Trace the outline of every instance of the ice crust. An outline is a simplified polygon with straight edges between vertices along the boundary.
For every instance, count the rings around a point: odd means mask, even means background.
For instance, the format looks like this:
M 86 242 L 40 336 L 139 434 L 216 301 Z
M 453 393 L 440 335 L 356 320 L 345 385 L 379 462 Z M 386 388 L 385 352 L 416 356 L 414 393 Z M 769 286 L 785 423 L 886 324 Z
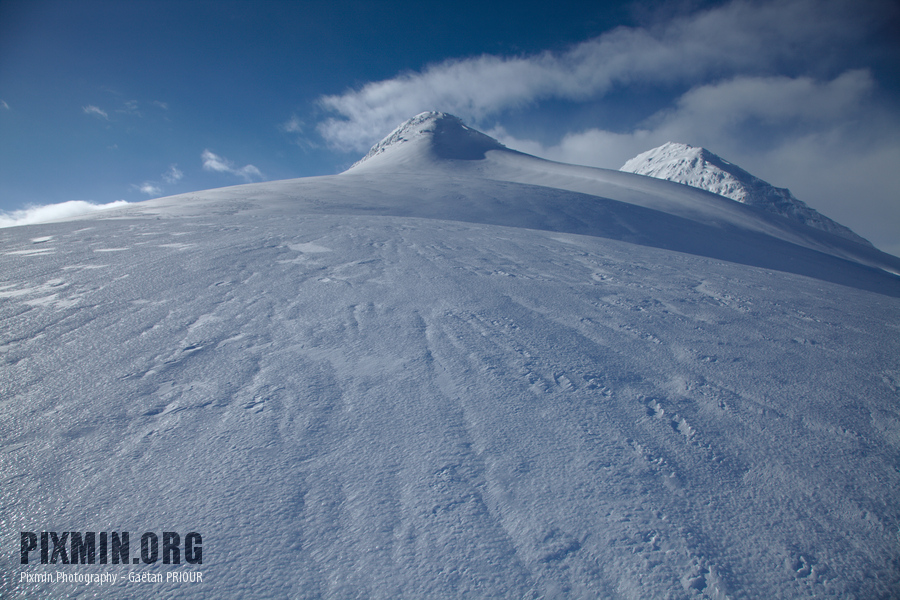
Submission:
M 432 113 L 342 175 L 232 187 L 158 199 L 73 221 L 0 229 L 0 491 L 5 541 L 0 547 L 2 597 L 218 598 L 888 598 L 900 587 L 900 470 L 900 286 L 898 260 L 871 247 L 687 186 L 632 174 L 551 163 L 502 148 Z M 199 531 L 205 543 L 203 568 L 167 565 L 19 565 L 18 531 Z M 21 583 L 19 572 L 203 571 L 203 583 L 136 584 L 104 589 L 69 583 Z

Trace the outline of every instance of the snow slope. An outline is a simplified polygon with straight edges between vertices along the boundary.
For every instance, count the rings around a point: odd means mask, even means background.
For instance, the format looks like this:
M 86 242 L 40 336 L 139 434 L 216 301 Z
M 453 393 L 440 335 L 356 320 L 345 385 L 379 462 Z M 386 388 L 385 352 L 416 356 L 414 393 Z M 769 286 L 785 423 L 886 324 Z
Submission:
M 155 200 L 77 220 L 0 230 L 0 449 L 3 538 L 0 571 L 3 597 L 205 598 L 889 598 L 900 590 L 900 464 L 900 289 L 894 257 L 705 192 L 641 176 L 550 163 L 495 146 L 441 114 L 429 114 L 354 168 L 338 176 L 247 185 Z M 19 565 L 19 531 L 195 531 L 203 533 L 203 565 Z M 54 583 L 22 582 L 22 573 L 203 573 L 203 583 Z
M 788 189 L 775 187 L 705 149 L 691 146 L 686 144 L 669 142 L 659 147 L 640 154 L 626 162 L 619 170 L 681 183 L 709 191 L 789 218 L 814 228 L 820 229 L 862 244 L 872 245 L 868 241 L 854 233 L 848 228 L 819 213 L 792 195 Z

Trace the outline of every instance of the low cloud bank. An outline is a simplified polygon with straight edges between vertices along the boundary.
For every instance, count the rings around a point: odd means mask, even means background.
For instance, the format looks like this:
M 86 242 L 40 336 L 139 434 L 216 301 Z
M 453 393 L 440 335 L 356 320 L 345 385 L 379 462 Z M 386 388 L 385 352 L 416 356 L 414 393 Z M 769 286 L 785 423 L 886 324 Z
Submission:
M 76 200 L 55 204 L 29 207 L 9 212 L 0 212 L 0 228 L 48 222 L 76 217 L 98 211 L 127 206 L 128 202 L 121 200 L 105 204 L 94 204 L 84 201 Z

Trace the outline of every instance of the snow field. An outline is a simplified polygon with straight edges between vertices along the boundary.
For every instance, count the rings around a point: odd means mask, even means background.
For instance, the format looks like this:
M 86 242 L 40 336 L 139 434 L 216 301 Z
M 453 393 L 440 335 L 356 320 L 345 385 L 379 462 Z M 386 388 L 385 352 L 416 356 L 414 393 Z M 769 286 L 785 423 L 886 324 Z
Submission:
M 893 298 L 817 280 L 589 236 L 416 218 L 307 215 L 290 220 L 281 216 L 143 219 L 43 226 L 67 251 L 51 255 L 18 255 L 3 284 L 4 492 L 5 517 L 12 529 L 193 529 L 205 533 L 204 595 L 223 597 L 614 597 L 869 596 L 885 594 L 897 583 L 890 563 L 896 557 L 897 413 L 897 305 Z M 78 586 L 28 584 L 18 592 L 89 593 Z M 30 231 L 5 231 L 5 247 L 25 246 Z M 189 583 L 154 589 L 154 597 L 179 597 Z M 6 572 L 19 568 L 5 545 Z

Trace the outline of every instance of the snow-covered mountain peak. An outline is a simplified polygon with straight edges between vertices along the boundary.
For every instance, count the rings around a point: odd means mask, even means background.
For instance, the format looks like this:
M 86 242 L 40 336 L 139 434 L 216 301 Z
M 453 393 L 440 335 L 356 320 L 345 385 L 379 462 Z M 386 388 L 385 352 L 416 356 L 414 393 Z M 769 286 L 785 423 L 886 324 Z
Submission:
M 501 143 L 490 137 L 465 125 L 458 117 L 443 112 L 428 111 L 419 114 L 403 123 L 378 143 L 359 161 L 350 168 L 355 169 L 364 164 L 370 166 L 387 162 L 396 163 L 407 163 L 413 158 L 425 159 L 430 158 L 466 160 L 476 160 L 484 158 L 486 151 L 506 148 Z
M 691 185 L 732 199 L 745 204 L 757 204 L 750 196 L 748 187 L 759 184 L 770 185 L 704 148 L 676 142 L 668 142 L 660 146 L 638 155 L 626 162 L 619 170 L 644 175 Z
M 709 191 L 742 203 L 756 207 L 865 245 L 872 246 L 869 242 L 846 227 L 821 214 L 798 199 L 787 188 L 778 188 L 755 176 L 704 148 L 691 146 L 683 143 L 670 142 L 640 154 L 629 160 L 621 167 L 621 171 L 639 174 L 681 183 Z
M 643 153 L 629 160 L 626 165 L 630 164 L 649 163 L 659 164 L 663 161 L 678 161 L 693 158 L 702 158 L 706 155 L 711 154 L 705 148 L 692 146 L 687 144 L 676 142 L 668 142 L 658 147 Z M 626 170 L 624 166 L 621 170 Z

